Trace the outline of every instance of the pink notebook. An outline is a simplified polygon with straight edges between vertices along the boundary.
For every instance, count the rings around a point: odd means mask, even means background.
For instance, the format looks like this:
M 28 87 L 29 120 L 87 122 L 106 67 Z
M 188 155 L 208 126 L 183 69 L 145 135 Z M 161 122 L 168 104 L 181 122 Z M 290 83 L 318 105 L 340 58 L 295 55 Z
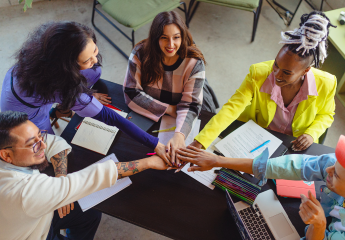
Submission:
M 308 196 L 308 191 L 310 190 L 313 195 L 316 196 L 314 181 L 301 181 L 287 180 L 277 179 L 276 182 L 277 194 L 280 196 L 285 197 L 296 198 L 300 198 L 300 194 L 304 194 L 304 195 Z

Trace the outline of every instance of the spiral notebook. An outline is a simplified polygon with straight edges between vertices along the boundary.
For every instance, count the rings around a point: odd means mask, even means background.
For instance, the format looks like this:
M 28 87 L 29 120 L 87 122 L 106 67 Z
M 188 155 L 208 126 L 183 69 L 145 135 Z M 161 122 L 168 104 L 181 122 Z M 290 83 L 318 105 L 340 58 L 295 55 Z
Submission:
M 101 154 L 106 155 L 110 147 L 114 140 L 116 135 L 119 130 L 117 127 L 111 126 L 97 120 L 87 117 L 85 117 L 73 139 L 71 143 L 88 149 L 97 152 Z M 114 110 L 120 115 L 126 119 L 127 113 Z

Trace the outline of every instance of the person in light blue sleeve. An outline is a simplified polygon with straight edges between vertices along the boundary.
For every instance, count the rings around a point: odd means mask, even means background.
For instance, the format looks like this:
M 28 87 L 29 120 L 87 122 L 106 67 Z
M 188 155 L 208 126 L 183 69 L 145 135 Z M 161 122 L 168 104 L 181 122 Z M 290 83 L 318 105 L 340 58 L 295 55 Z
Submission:
M 240 171 L 252 174 L 259 179 L 262 186 L 269 179 L 303 180 L 306 181 L 325 181 L 326 185 L 321 193 L 321 203 L 309 192 L 308 197 L 301 193 L 301 203 L 299 213 L 304 223 L 309 224 L 305 230 L 306 236 L 301 239 L 330 240 L 336 240 L 345 239 L 345 204 L 344 200 L 345 194 L 345 136 L 341 135 L 335 153 L 318 156 L 302 155 L 287 155 L 276 158 L 269 159 L 268 148 L 259 156 L 253 159 L 228 158 L 219 156 L 191 146 L 177 151 L 179 160 L 192 163 L 188 171 L 204 171 L 212 169 L 214 167 L 223 167 Z M 332 216 L 332 222 L 326 229 L 327 225 L 326 217 Z

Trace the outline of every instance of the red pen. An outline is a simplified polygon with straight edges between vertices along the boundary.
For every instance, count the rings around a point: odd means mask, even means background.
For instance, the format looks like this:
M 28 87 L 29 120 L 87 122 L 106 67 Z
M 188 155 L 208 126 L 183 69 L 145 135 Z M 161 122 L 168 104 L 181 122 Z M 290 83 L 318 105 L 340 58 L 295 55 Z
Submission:
M 153 153 L 148 153 L 145 155 L 156 155 L 158 153 L 155 152 Z M 168 152 L 167 148 L 166 151 L 167 152 Z
M 106 107 L 120 111 L 124 111 L 123 110 L 116 107 L 110 104 L 104 106 L 106 106 Z
M 156 155 L 155 151 L 154 153 L 147 153 L 146 155 L 150 156 L 151 155 Z

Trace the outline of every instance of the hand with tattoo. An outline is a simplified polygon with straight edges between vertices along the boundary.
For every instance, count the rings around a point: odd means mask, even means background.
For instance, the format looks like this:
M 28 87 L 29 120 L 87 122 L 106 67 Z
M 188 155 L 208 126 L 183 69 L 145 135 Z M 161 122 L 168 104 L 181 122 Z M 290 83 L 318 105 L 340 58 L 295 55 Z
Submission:
M 145 170 L 148 169 L 165 170 L 169 168 L 169 167 L 159 156 L 153 156 L 151 157 L 142 159 L 129 162 L 122 162 L 116 163 L 118 172 L 118 179 L 125 177 L 130 176 Z M 177 168 L 172 168 L 170 166 L 171 169 L 175 169 Z
M 62 151 L 55 155 L 51 158 L 51 162 L 53 166 L 55 174 L 55 177 L 67 176 L 67 159 L 68 151 L 67 149 L 63 151 Z M 72 203 L 58 209 L 58 213 L 60 218 L 62 218 L 68 214 L 70 213 L 70 211 L 74 209 L 74 203 Z

